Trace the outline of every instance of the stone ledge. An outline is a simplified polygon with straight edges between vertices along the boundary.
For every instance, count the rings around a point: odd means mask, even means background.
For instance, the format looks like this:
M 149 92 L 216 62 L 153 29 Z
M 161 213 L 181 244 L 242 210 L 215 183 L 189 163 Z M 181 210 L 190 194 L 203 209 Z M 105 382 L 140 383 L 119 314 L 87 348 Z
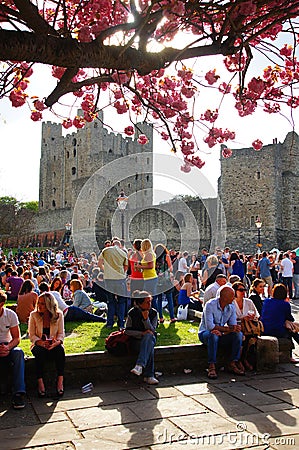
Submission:
M 82 385 L 88 382 L 105 381 L 111 381 L 127 377 L 136 360 L 136 355 L 120 356 L 114 356 L 104 351 L 87 353 L 66 355 L 66 362 L 65 371 L 66 383 L 70 386 L 75 386 Z M 155 347 L 155 366 L 156 370 L 165 374 L 181 373 L 185 369 L 191 369 L 196 371 L 203 370 L 207 367 L 207 347 L 200 343 L 196 344 L 165 346 Z M 257 367 L 258 371 L 273 371 L 278 363 L 289 361 L 290 354 L 292 347 L 292 342 L 286 339 L 278 340 L 272 337 L 264 336 L 259 338 L 258 347 L 258 356 Z M 36 383 L 35 376 L 35 371 L 34 358 L 30 357 L 26 359 L 26 382 L 28 387 L 34 387 Z M 55 379 L 55 374 L 53 365 L 51 365 L 48 372 L 49 378 Z M 220 364 L 224 361 L 225 353 L 219 349 L 218 358 Z

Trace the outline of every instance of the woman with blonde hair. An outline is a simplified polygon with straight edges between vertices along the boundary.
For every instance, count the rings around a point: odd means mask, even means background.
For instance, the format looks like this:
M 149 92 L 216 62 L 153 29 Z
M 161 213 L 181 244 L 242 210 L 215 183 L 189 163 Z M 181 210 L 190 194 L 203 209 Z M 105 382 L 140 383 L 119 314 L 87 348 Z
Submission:
M 65 354 L 63 345 L 64 335 L 64 321 L 63 314 L 58 308 L 57 302 L 52 294 L 45 292 L 39 296 L 37 302 L 35 310 L 30 313 L 28 326 L 29 338 L 32 344 L 31 349 L 32 353 L 35 357 L 36 373 L 38 385 L 38 397 L 46 397 L 45 387 L 43 378 L 44 374 L 44 364 L 46 360 L 54 360 L 56 366 L 57 376 L 57 394 L 60 398 L 64 392 L 63 384 L 65 360 Z
M 157 295 L 156 297 L 158 279 L 157 274 L 155 269 L 156 263 L 156 255 L 153 249 L 152 243 L 151 243 L 150 239 L 144 239 L 141 243 L 142 260 L 135 265 L 135 269 L 141 269 L 143 276 L 143 290 L 149 292 L 152 296 L 152 305 L 154 309 L 157 309 Z
M 221 268 L 219 267 L 220 265 L 219 261 L 216 255 L 209 255 L 206 260 L 207 268 L 205 269 L 201 278 L 202 285 L 206 288 L 210 285 L 214 283 L 218 274 L 222 274 L 223 272 Z

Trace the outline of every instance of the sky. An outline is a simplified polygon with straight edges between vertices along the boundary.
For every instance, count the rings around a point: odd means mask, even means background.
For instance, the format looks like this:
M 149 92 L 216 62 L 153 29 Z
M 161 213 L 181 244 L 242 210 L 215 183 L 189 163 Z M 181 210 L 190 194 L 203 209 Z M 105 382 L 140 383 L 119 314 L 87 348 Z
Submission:
M 25 201 L 38 200 L 39 184 L 39 164 L 41 144 L 41 122 L 33 122 L 30 118 L 30 112 L 28 107 L 12 108 L 9 101 L 5 99 L 0 101 L 0 131 L 1 141 L 0 164 L 0 196 L 13 196 L 19 201 Z M 280 115 L 269 115 L 259 110 L 254 115 L 243 118 L 239 118 L 237 111 L 232 107 L 232 100 L 228 98 L 222 107 L 225 119 L 222 124 L 223 128 L 227 127 L 236 131 L 236 140 L 228 145 L 232 150 L 251 146 L 252 142 L 259 137 L 265 145 L 272 143 L 275 137 L 279 142 L 283 142 L 287 133 L 292 130 L 290 122 Z M 219 157 L 220 153 L 220 146 L 209 149 L 200 136 L 198 138 L 200 145 L 202 159 L 206 160 L 206 165 L 201 170 L 216 190 L 220 169 Z M 37 90 L 42 98 L 51 91 L 51 82 L 54 87 L 55 80 L 50 77 L 48 69 L 37 70 L 37 75 L 32 80 L 32 94 Z M 173 181 L 165 196 L 160 200 L 165 200 L 172 195 L 191 193 L 178 182 Z M 216 98 L 213 97 L 213 90 L 209 90 L 201 97 L 201 101 L 212 109 L 217 108 Z M 206 58 L 200 70 L 205 73 L 206 68 L 211 69 L 215 65 L 220 73 L 220 59 L 214 58 Z M 155 134 L 154 143 L 154 151 L 170 154 L 167 145 Z M 165 189 L 165 179 L 161 177 L 154 177 L 154 182 L 156 189 Z M 299 108 L 293 111 L 295 126 L 295 131 L 299 134 Z M 117 121 L 120 127 L 119 131 L 128 125 L 128 120 L 118 114 Z M 52 115 L 46 112 L 44 120 L 59 121 Z M 257 61 L 252 67 L 252 73 L 259 68 L 261 62 Z M 176 178 L 176 174 L 170 174 L 172 178 Z M 72 132 L 76 130 L 72 128 L 68 132 Z

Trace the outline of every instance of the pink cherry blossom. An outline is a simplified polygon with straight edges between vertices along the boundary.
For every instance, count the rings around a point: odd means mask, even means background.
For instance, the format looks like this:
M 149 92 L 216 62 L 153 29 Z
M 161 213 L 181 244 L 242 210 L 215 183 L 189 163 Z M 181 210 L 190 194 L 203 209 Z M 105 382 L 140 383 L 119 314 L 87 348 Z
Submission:
M 65 129 L 67 129 L 71 128 L 73 124 L 72 120 L 68 118 L 68 119 L 63 120 L 62 125 Z
M 263 145 L 262 141 L 260 139 L 256 139 L 256 140 L 252 142 L 252 147 L 253 147 L 255 151 L 260 151 L 262 149 Z
M 209 85 L 211 85 L 215 84 L 220 77 L 219 75 L 216 75 L 216 69 L 215 69 L 208 71 L 205 76 L 205 78 L 208 82 Z
M 233 152 L 232 151 L 232 150 L 226 147 L 227 148 L 223 148 L 222 150 L 222 154 L 223 158 L 227 158 L 231 157 Z
M 189 173 L 191 170 L 191 164 L 189 162 L 185 161 L 183 165 L 182 165 L 180 169 L 182 172 Z
M 36 100 L 33 102 L 34 106 L 37 111 L 42 111 L 46 109 L 46 107 L 43 102 L 37 99 L 38 100 Z
M 31 114 L 31 120 L 36 121 L 40 121 L 42 118 L 42 113 L 39 111 L 33 111 Z
M 139 144 L 144 145 L 148 143 L 149 142 L 147 137 L 143 134 L 142 134 L 138 137 L 137 141 Z
M 80 129 L 84 127 L 85 125 L 85 121 L 83 117 L 81 116 L 76 116 L 73 121 L 73 125 L 78 129 Z
M 124 129 L 124 133 L 129 136 L 135 135 L 134 134 L 135 132 L 133 126 L 128 126 Z
M 25 104 L 27 95 L 21 91 L 16 89 L 15 89 L 10 92 L 9 98 L 11 102 L 13 107 L 19 107 Z

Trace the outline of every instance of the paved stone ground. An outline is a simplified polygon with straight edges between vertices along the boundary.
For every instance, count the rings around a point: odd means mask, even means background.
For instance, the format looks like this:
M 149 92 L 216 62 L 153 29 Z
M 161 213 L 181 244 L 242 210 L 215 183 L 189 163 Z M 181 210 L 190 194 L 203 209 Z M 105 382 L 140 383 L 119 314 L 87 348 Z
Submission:
M 28 394 L 26 409 L 17 411 L 13 410 L 10 405 L 10 398 L 2 397 L 0 412 L 0 449 L 39 449 L 60 450 L 75 449 L 86 450 L 101 449 L 114 450 L 139 448 L 144 449 L 163 450 L 169 447 L 173 449 L 245 449 L 249 448 L 262 449 L 294 449 L 299 447 L 299 365 L 288 364 L 279 366 L 277 372 L 269 374 L 252 374 L 236 378 L 222 371 L 217 380 L 208 383 L 205 373 L 195 374 L 175 374 L 169 377 L 161 376 L 159 387 L 149 387 L 140 380 L 132 377 L 125 381 L 97 384 L 91 393 L 84 394 L 78 389 L 67 390 L 63 399 L 38 399 L 33 391 Z
M 136 449 L 165 450 L 169 448 L 174 450 L 199 448 L 212 450 L 245 449 L 282 449 L 289 450 L 299 448 L 299 364 L 279 365 L 276 373 L 248 374 L 244 377 L 233 378 L 229 373 L 220 372 L 218 379 L 208 383 L 205 373 L 177 374 L 167 377 L 161 375 L 159 387 L 149 387 L 133 375 L 122 381 L 96 384 L 92 392 L 83 395 L 79 389 L 67 389 L 62 399 L 37 399 L 35 392 L 28 392 L 25 409 L 17 411 L 11 408 L 9 396 L 0 396 L 0 449 L 7 450 L 15 449 L 84 450 L 105 449 L 109 450 Z M 295 347 L 294 357 L 299 354 L 299 346 Z M 295 304 L 296 316 L 299 312 L 299 308 Z

